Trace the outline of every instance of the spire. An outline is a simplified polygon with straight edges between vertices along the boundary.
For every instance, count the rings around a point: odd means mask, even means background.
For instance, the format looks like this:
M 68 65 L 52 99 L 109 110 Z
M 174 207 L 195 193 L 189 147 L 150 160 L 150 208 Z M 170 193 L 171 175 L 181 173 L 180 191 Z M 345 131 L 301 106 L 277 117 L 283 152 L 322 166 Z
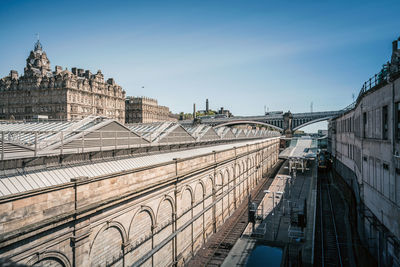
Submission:
M 37 40 L 35 44 L 34 51 L 42 51 L 42 46 L 39 40 L 39 34 L 36 34 Z

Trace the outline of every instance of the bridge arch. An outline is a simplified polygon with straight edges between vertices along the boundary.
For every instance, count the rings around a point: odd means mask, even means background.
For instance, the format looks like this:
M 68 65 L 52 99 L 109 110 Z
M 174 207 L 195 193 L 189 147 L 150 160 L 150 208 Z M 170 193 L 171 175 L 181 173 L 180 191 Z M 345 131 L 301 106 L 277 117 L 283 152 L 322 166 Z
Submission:
M 332 118 L 332 116 L 328 116 L 330 117 L 324 117 L 313 120 L 310 121 L 300 125 L 294 128 L 293 127 L 293 131 L 295 131 L 306 126 L 319 122 L 324 121 L 326 121 Z
M 274 125 L 267 123 L 258 121 L 244 120 L 238 120 L 236 121 L 232 121 L 220 124 L 215 126 L 214 128 L 219 128 L 219 127 L 235 125 L 242 124 L 260 125 L 267 126 L 277 130 L 277 131 L 282 132 L 283 130 L 283 129 Z

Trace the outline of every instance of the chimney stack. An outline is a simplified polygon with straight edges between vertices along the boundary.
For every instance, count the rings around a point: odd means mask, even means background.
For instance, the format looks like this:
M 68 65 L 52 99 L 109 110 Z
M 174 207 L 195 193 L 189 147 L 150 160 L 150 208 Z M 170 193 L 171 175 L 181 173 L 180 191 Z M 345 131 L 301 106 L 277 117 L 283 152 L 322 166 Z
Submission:
M 18 72 L 14 70 L 12 70 L 11 69 L 10 74 L 11 79 L 18 79 Z
M 193 107 L 193 119 L 197 118 L 196 117 L 196 105 L 194 102 Z
M 392 51 L 393 53 L 397 51 L 398 49 L 398 40 L 396 40 L 392 42 Z
M 206 100 L 206 113 L 210 112 L 209 111 L 209 102 L 207 98 Z
M 62 67 L 61 66 L 57 66 L 56 64 L 55 69 L 55 74 L 58 74 L 62 72 Z

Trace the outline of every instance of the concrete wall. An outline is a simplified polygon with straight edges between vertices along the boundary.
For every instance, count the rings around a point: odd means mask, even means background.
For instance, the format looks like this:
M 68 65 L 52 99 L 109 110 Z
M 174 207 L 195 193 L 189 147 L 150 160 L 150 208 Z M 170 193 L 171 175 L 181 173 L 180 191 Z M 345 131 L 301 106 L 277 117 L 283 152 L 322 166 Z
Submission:
M 330 136 L 332 148 L 332 154 L 340 164 L 336 164 L 337 170 L 351 187 L 357 191 L 356 199 L 360 199 L 359 207 L 361 218 L 359 224 L 363 226 L 360 233 L 372 253 L 382 265 L 400 264 L 399 242 L 400 238 L 400 162 L 397 156 L 400 148 L 399 130 L 396 129 L 400 119 L 397 113 L 397 104 L 400 100 L 400 78 L 397 79 L 383 86 L 378 86 L 365 93 L 354 109 L 332 121 L 330 129 Z M 384 134 L 384 109 L 387 109 L 387 135 Z M 350 170 L 352 174 L 348 175 Z
M 277 160 L 279 148 L 279 138 L 273 138 L 251 145 L 239 146 L 235 148 L 191 158 L 180 159 L 147 168 L 130 170 L 106 176 L 89 179 L 83 177 L 73 182 L 36 191 L 14 195 L 0 199 L 0 257 L 6 257 L 13 261 L 30 265 L 40 263 L 57 266 L 101 266 L 113 264 L 120 266 L 140 265 L 149 266 L 166 266 L 174 264 L 182 266 L 225 221 L 242 201 L 247 201 L 248 192 L 257 185 L 263 174 L 267 172 Z

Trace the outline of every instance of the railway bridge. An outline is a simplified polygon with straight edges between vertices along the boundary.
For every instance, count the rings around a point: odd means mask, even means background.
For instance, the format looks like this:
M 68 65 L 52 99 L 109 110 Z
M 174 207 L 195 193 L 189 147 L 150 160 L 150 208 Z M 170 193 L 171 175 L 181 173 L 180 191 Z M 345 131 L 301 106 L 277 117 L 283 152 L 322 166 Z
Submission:
M 218 127 L 235 125 L 244 124 L 255 124 L 268 126 L 274 129 L 284 133 L 291 133 L 303 127 L 317 122 L 329 120 L 329 119 L 337 116 L 343 113 L 341 109 L 340 111 L 329 111 L 319 112 L 301 113 L 297 113 L 285 112 L 268 114 L 263 116 L 241 116 L 225 118 L 206 118 L 200 119 L 200 123 Z

